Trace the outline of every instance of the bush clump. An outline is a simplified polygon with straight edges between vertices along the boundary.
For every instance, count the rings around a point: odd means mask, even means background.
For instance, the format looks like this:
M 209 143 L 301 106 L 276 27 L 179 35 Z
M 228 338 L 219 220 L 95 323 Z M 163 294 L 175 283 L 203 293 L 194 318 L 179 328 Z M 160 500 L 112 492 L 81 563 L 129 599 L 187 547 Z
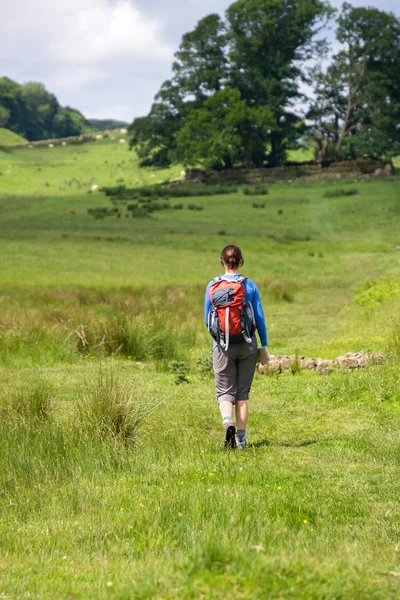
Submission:
M 88 214 L 92 216 L 97 219 L 114 216 L 119 214 L 120 212 L 118 208 L 98 207 L 94 207 L 96 208 L 88 208 L 87 210 Z
M 268 187 L 264 184 L 257 184 L 253 186 L 248 186 L 244 187 L 242 191 L 243 191 L 244 195 L 249 196 L 263 195 L 267 195 L 269 192 Z
M 127 188 L 123 185 L 119 185 L 111 187 L 100 188 L 106 195 L 116 201 L 132 200 L 136 200 L 140 201 L 145 198 L 149 199 L 191 197 L 196 197 L 218 195 L 237 193 L 237 187 L 226 185 L 190 184 L 185 185 L 169 186 L 164 185 L 148 186 L 137 188 Z
M 358 189 L 354 188 L 345 189 L 343 188 L 333 190 L 329 190 L 325 193 L 325 197 L 330 198 L 346 197 L 349 196 L 358 195 L 359 193 Z

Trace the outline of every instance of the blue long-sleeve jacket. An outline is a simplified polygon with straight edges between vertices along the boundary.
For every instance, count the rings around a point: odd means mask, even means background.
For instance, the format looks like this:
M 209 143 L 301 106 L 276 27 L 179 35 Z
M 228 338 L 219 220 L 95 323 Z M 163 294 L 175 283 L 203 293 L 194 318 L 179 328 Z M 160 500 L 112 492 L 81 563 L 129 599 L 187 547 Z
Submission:
M 254 312 L 257 330 L 260 338 L 261 346 L 268 346 L 268 341 L 267 328 L 259 291 L 256 284 L 251 279 L 245 279 L 244 284 L 247 301 L 251 303 Z M 209 295 L 209 289 L 214 280 L 212 280 L 207 286 L 205 295 L 204 312 L 205 325 L 208 326 L 208 317 L 211 306 L 211 301 Z M 225 277 L 234 279 L 242 276 L 238 274 L 227 274 L 223 276 Z

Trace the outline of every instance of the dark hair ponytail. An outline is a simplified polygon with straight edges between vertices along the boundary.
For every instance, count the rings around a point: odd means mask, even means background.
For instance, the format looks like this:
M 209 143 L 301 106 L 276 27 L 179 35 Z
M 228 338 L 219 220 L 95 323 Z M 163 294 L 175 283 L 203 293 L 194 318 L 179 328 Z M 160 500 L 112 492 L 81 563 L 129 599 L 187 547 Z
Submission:
M 238 269 L 245 263 L 243 258 L 242 253 L 239 247 L 235 245 L 230 245 L 225 247 L 222 251 L 221 256 L 221 260 L 228 268 L 233 269 Z

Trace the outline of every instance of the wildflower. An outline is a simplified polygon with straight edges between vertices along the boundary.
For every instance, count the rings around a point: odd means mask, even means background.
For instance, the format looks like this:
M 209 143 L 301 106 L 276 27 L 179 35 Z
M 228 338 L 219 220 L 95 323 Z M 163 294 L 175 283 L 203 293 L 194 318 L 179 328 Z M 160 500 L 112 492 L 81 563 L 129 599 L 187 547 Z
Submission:
M 281 486 L 278 486 L 277 489 L 279 491 L 282 489 Z
M 108 587 L 109 588 L 113 586 L 113 582 L 109 581 L 106 583 L 107 588 Z
M 157 506 L 156 510 L 159 511 L 161 510 L 160 506 Z
M 183 481 L 182 482 L 181 480 L 180 485 L 183 485 Z
M 144 507 L 143 503 L 141 503 L 138 505 L 142 508 L 144 508 Z
M 121 506 L 120 511 L 124 511 L 124 507 L 122 507 Z
M 303 522 L 303 524 L 307 524 L 308 523 L 307 519 L 304 519 Z

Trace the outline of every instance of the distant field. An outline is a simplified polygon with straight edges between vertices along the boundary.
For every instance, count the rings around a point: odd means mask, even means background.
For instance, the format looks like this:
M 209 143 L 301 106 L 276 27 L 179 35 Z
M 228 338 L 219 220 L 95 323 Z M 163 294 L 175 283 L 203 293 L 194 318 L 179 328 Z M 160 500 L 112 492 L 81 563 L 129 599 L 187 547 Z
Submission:
M 2 128 L 0 128 L 0 146 L 9 146 L 14 144 L 18 144 L 27 143 L 27 140 L 26 140 L 21 136 L 9 130 Z
M 382 180 L 299 181 L 269 184 L 268 194 L 246 195 L 244 185 L 224 195 L 167 199 L 171 206 L 143 218 L 132 218 L 131 201 L 116 203 L 121 215 L 95 219 L 87 210 L 116 208 L 102 192 L 91 192 L 92 185 L 140 186 L 180 177 L 180 167 L 163 170 L 139 169 L 136 156 L 117 140 L 108 139 L 79 146 L 0 151 L 0 546 L 0 598 L 177 600 L 239 598 L 243 600 L 395 600 L 399 599 L 400 445 L 400 179 L 396 176 Z M 230 243 L 241 245 L 245 258 L 244 273 L 258 282 L 267 318 L 271 353 L 331 358 L 356 350 L 390 353 L 393 358 L 382 366 L 321 376 L 306 371 L 256 377 L 250 402 L 249 447 L 242 452 L 224 452 L 210 366 L 210 340 L 202 318 L 205 283 L 220 272 L 219 258 L 222 247 Z
M 52 196 L 69 195 L 81 195 L 89 191 L 93 185 L 117 185 L 121 183 L 130 186 L 136 186 L 164 181 L 166 179 L 179 177 L 181 166 L 163 170 L 139 169 L 136 154 L 129 151 L 127 143 L 120 145 L 119 140 L 127 137 L 120 134 L 115 140 L 105 139 L 80 145 L 58 146 L 53 148 L 41 147 L 14 149 L 9 153 L 0 152 L 0 172 L 2 176 L 0 184 L 0 193 L 24 195 L 28 194 Z

